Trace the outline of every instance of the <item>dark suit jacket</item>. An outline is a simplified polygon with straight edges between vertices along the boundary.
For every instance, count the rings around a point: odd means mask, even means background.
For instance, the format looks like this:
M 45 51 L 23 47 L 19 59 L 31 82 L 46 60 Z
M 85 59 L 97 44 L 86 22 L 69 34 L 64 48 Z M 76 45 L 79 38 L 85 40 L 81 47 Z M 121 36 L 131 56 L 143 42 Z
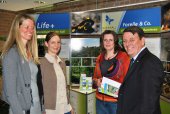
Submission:
M 118 104 L 117 114 L 161 114 L 160 107 L 160 101 L 161 87 L 163 80 L 164 73 L 163 71 L 163 67 L 161 62 L 156 56 L 149 52 L 149 51 L 146 47 L 138 56 L 131 67 L 130 67 L 126 76 L 123 83 L 122 84 L 119 91 Z

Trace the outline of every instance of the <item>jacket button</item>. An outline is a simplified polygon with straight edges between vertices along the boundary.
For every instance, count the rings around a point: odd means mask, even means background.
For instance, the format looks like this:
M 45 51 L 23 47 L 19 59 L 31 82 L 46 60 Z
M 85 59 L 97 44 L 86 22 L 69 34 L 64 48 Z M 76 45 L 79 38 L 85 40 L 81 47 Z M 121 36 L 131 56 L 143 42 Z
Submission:
M 30 87 L 30 84 L 25 84 L 25 87 Z

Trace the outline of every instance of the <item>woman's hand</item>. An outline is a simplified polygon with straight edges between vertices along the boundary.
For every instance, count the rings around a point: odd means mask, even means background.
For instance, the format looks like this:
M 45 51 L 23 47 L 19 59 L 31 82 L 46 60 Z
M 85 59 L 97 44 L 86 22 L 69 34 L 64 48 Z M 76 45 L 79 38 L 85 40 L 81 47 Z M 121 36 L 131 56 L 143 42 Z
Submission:
M 96 84 L 99 88 L 101 86 L 102 78 L 100 78 L 96 80 Z
M 71 114 L 74 114 L 74 111 L 72 107 Z
M 95 89 L 99 87 L 101 87 L 102 78 L 98 78 L 100 79 L 93 79 L 93 89 Z

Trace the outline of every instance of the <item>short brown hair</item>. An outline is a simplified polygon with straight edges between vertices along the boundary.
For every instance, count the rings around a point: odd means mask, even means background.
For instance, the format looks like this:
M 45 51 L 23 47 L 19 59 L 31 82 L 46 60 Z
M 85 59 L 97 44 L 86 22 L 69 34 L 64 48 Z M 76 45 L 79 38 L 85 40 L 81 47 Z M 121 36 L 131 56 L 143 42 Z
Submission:
M 115 31 L 110 30 L 106 30 L 101 34 L 100 43 L 101 47 L 101 51 L 106 51 L 103 45 L 103 43 L 104 35 L 109 34 L 113 35 L 114 41 L 114 45 L 115 45 L 114 49 L 115 53 L 120 49 L 118 42 L 118 36 Z

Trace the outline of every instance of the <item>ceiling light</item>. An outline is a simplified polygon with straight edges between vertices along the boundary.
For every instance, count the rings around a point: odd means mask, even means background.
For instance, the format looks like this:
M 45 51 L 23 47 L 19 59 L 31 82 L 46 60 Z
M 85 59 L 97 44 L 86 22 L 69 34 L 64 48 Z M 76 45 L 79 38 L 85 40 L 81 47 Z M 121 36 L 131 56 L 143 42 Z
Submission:
M 53 4 L 48 4 L 50 5 L 41 6 L 32 8 L 35 10 L 39 10 L 47 8 L 52 8 L 53 6 Z
M 45 1 L 41 1 L 37 0 L 38 1 L 34 1 L 34 3 L 41 4 L 45 4 Z
M 0 3 L 6 3 L 8 2 L 4 0 L 0 0 Z

